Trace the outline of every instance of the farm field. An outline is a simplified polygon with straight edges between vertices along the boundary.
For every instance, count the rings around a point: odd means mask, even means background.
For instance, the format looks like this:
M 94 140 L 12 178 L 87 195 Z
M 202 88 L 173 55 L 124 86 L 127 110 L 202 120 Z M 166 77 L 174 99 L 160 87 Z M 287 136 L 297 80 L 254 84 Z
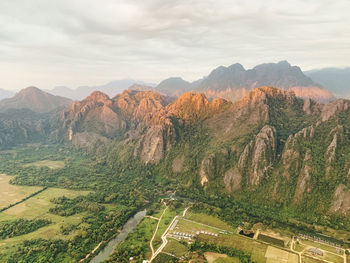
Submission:
M 64 168 L 65 164 L 64 165 L 64 161 L 60 161 L 44 160 L 40 160 L 42 161 L 31 162 L 33 163 L 28 163 L 22 166 L 27 167 L 33 166 L 38 167 L 47 167 L 51 169 L 59 169 Z
M 176 257 L 180 257 L 186 255 L 188 252 L 188 247 L 185 245 L 180 243 L 179 241 L 169 238 L 169 242 L 168 243 L 163 250 L 164 252 L 175 255 Z
M 178 232 L 190 234 L 195 234 L 196 231 L 205 231 L 217 234 L 221 231 L 220 230 L 216 228 L 198 223 L 194 221 L 190 221 L 186 219 L 183 219 L 181 218 L 173 231 Z
M 268 263 L 298 263 L 298 255 L 272 246 L 268 246 L 265 256 L 267 260 L 265 261 Z
M 195 221 L 199 223 L 205 224 L 214 227 L 229 231 L 230 232 L 234 232 L 234 229 L 226 223 L 217 218 L 216 217 L 201 213 L 198 213 L 188 212 L 185 217 L 187 219 Z
M 302 263 L 324 263 L 324 261 L 315 259 L 314 258 L 306 257 L 307 256 L 302 256 Z
M 39 186 L 22 186 L 12 185 L 8 182 L 11 180 L 12 176 L 9 176 L 5 174 L 0 174 L 0 209 L 4 207 L 6 207 L 11 204 L 13 204 L 19 201 L 33 193 L 41 189 L 43 188 Z
M 239 263 L 239 260 L 234 258 L 228 257 L 227 255 L 223 254 L 216 253 L 212 252 L 205 252 L 204 255 L 205 258 L 208 263 Z
M 61 238 L 62 239 L 68 239 L 75 235 L 74 231 L 68 235 L 63 235 L 59 229 L 62 227 L 79 224 L 84 213 L 72 215 L 73 216 L 63 217 L 49 213 L 49 208 L 56 206 L 49 201 L 55 197 L 59 197 L 64 196 L 72 198 L 82 195 L 85 195 L 89 193 L 88 191 L 77 191 L 55 188 L 49 188 L 44 191 L 15 206 L 8 209 L 0 214 L 0 223 L 6 221 L 13 221 L 20 218 L 29 219 L 46 219 L 51 221 L 52 223 L 33 232 L 23 235 L 3 240 L 0 240 L 0 247 L 3 252 L 10 251 L 16 248 L 16 245 L 25 240 L 40 238 L 53 239 Z
M 297 255 L 284 250 L 273 247 L 256 241 L 252 239 L 236 235 L 219 235 L 218 237 L 214 237 L 205 235 L 199 235 L 198 240 L 204 242 L 212 242 L 223 246 L 227 246 L 246 251 L 252 254 L 252 259 L 258 263 L 275 263 L 279 262 L 292 263 L 298 263 L 298 259 Z

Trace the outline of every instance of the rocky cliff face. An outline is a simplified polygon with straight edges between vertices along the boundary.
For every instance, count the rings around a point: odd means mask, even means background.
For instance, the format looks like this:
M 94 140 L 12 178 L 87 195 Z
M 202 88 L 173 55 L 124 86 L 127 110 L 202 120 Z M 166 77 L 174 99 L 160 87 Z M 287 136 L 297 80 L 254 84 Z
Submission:
M 127 147 L 131 153 L 127 158 L 133 158 L 145 164 L 153 164 L 167 170 L 175 178 L 187 178 L 191 183 L 196 182 L 206 189 L 213 189 L 236 195 L 255 196 L 256 200 L 276 200 L 296 206 L 317 206 L 317 202 L 322 202 L 314 196 L 322 196 L 324 205 L 319 209 L 340 213 L 348 213 L 349 177 L 350 163 L 346 157 L 350 155 L 350 140 L 346 135 L 350 130 L 350 116 L 349 101 L 341 100 L 324 105 L 309 99 L 304 101 L 296 96 L 294 92 L 268 87 L 262 87 L 254 90 L 235 103 L 220 99 L 208 100 L 203 93 L 185 93 L 171 103 L 164 97 L 152 91 L 128 91 L 111 99 L 104 94 L 94 93 L 84 101 L 75 103 L 70 110 L 64 112 L 62 116 L 65 131 L 74 144 L 84 146 L 91 141 L 112 139 L 118 142 L 118 147 Z M 186 162 L 189 158 L 195 167 L 187 167 Z M 268 191 L 272 196 L 267 196 Z
M 133 91 L 125 91 L 112 99 L 102 92 L 96 91 L 84 100 L 72 104 L 71 108 L 63 112 L 61 116 L 62 128 L 65 133 L 67 138 L 77 145 L 84 145 L 88 144 L 92 145 L 98 140 L 110 138 L 111 139 L 117 136 L 124 136 L 128 131 L 137 129 L 140 123 L 146 125 L 151 118 L 153 114 L 165 106 L 167 102 L 162 96 L 157 93 L 150 91 L 141 92 L 132 90 Z M 87 137 L 91 140 L 83 139 Z M 87 142 L 85 143 L 79 143 L 83 141 Z
M 256 136 L 254 140 L 249 143 L 244 150 L 243 154 L 239 160 L 239 166 L 242 170 L 244 169 L 250 170 L 249 175 L 249 183 L 252 185 L 258 185 L 261 180 L 269 171 L 272 167 L 276 154 L 276 132 L 275 128 L 267 125 L 265 125 Z M 247 167 L 247 163 L 252 164 L 250 169 Z M 249 156 L 252 158 L 248 161 Z

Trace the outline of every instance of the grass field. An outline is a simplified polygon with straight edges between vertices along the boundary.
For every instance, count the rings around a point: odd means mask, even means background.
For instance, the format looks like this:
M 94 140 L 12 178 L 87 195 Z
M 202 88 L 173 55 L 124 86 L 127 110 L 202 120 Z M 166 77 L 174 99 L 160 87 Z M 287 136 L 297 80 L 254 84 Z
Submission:
M 227 258 L 227 255 L 223 254 L 216 253 L 212 252 L 206 252 L 205 251 L 204 256 L 208 263 L 213 263 L 217 261 L 219 259 L 223 259 Z
M 186 255 L 188 252 L 188 247 L 175 240 L 169 238 L 168 244 L 164 247 L 163 251 L 167 253 L 169 253 L 175 255 L 176 257 L 180 257 Z
M 272 246 L 268 246 L 265 256 L 267 260 L 265 261 L 268 263 L 298 263 L 298 255 L 293 253 L 289 253 L 289 252 Z
M 88 193 L 87 191 L 77 191 L 54 188 L 50 188 L 35 196 L 30 198 L 24 202 L 13 207 L 1 213 L 0 214 L 0 222 L 8 220 L 14 220 L 19 218 L 32 219 L 46 219 L 51 220 L 52 223 L 33 232 L 24 235 L 6 239 L 4 240 L 0 240 L 0 247 L 2 251 L 10 251 L 15 248 L 16 245 L 24 240 L 34 239 L 38 238 L 53 239 L 59 238 L 64 239 L 69 239 L 77 233 L 73 232 L 66 236 L 61 234 L 60 227 L 75 224 L 80 224 L 83 213 L 67 217 L 63 217 L 49 213 L 49 209 L 55 205 L 49 201 L 54 197 L 66 196 L 72 198 L 80 195 L 84 195 Z
M 41 189 L 42 189 L 42 187 L 22 186 L 11 185 L 9 182 L 12 177 L 4 174 L 0 174 L 0 208 L 6 207 L 11 204 L 13 204 L 19 201 L 33 193 Z
M 302 263 L 324 263 L 324 261 L 315 259 L 309 257 L 303 256 L 302 259 Z
M 227 257 L 225 258 L 220 258 L 214 261 L 214 263 L 240 263 L 239 259 L 235 258 Z
M 257 262 L 258 263 L 265 263 L 266 259 L 265 255 L 268 247 L 266 244 L 263 244 L 252 239 L 243 237 L 236 235 L 220 235 L 217 237 L 210 236 L 206 235 L 199 235 L 197 240 L 204 242 L 213 242 L 222 246 L 226 246 L 231 247 L 245 251 L 246 251 L 252 254 L 252 260 Z
M 331 253 L 326 252 L 324 256 L 324 259 L 331 262 L 338 263 L 342 263 L 344 262 L 344 258 L 342 256 L 338 256 Z
M 218 218 L 216 217 L 205 214 L 199 213 L 188 212 L 185 218 L 204 224 L 208 225 L 225 230 L 229 231 L 230 232 L 234 232 L 234 229 L 229 225 Z
M 202 225 L 201 223 L 197 223 L 192 221 L 190 221 L 183 219 L 179 219 L 179 221 L 177 225 L 174 230 L 174 231 L 179 232 L 191 234 L 193 234 L 197 231 L 201 231 L 201 230 L 213 233 L 217 233 L 218 234 L 220 230 L 217 229 L 209 226 Z
M 32 166 L 39 167 L 47 167 L 53 169 L 59 169 L 64 168 L 64 161 L 57 161 L 45 160 L 41 160 L 43 161 L 39 161 L 30 163 L 24 165 L 24 167 L 28 167 Z
M 280 239 L 272 237 L 267 235 L 261 234 L 259 234 L 258 239 L 262 241 L 276 245 L 282 247 L 284 247 L 284 241 Z

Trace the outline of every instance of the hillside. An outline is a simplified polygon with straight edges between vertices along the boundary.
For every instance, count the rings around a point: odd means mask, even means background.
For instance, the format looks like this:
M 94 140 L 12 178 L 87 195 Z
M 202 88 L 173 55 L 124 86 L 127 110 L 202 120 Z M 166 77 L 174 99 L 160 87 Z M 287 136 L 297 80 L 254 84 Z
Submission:
M 4 112 L 0 114 L 0 149 L 5 148 L 12 147 L 20 144 L 34 142 L 44 141 L 48 140 L 51 131 L 49 117 L 48 115 L 37 113 L 27 109 L 11 109 Z
M 5 99 L 0 101 L 0 111 L 5 111 L 9 109 L 29 109 L 35 112 L 41 113 L 45 113 L 61 108 L 68 106 L 73 102 L 66 98 L 52 95 L 39 89 L 35 87 L 28 87 L 15 94 L 12 98 Z
M 168 104 L 153 92 L 126 92 L 112 100 L 101 94 L 91 96 L 63 116 L 66 132 L 66 137 L 78 145 L 76 139 L 85 133 L 92 133 L 102 140 L 114 139 L 113 144 L 107 144 L 104 154 L 108 164 L 112 166 L 133 160 L 155 165 L 162 171 L 167 171 L 163 176 L 174 178 L 188 187 L 199 187 L 210 192 L 221 192 L 257 203 L 282 204 L 298 211 L 304 211 L 306 216 L 310 216 L 309 210 L 313 213 L 348 215 L 350 210 L 349 171 L 350 164 L 348 160 L 350 142 L 346 135 L 350 130 L 350 101 L 339 100 L 323 105 L 309 99 L 303 101 L 292 92 L 268 87 L 256 88 L 235 104 L 221 99 L 210 101 L 202 94 L 185 93 L 172 103 Z M 92 118 L 104 125 L 85 125 Z M 100 114 L 104 112 L 111 112 L 106 116 Z M 104 127 L 100 131 L 92 127 Z M 87 103 L 92 101 L 98 108 Z M 71 116 L 80 116 L 81 121 Z

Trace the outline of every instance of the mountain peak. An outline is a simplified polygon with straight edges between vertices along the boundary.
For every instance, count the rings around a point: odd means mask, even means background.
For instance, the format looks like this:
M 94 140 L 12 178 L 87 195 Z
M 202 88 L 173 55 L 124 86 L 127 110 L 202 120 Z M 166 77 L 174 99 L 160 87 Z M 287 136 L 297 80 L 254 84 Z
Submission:
M 0 102 L 0 112 L 9 109 L 21 109 L 25 108 L 36 112 L 45 113 L 61 107 L 69 106 L 72 102 L 71 100 L 63 97 L 55 96 L 39 89 L 38 87 L 31 86 L 21 90 L 17 93 L 11 98 L 5 99 Z
M 191 87 L 191 83 L 184 80 L 180 77 L 171 77 L 169 78 L 164 80 L 157 85 L 155 89 L 157 91 L 165 94 L 171 96 L 178 96 L 182 94 L 184 92 L 189 91 Z
M 91 93 L 87 98 L 88 100 L 92 100 L 98 102 L 102 102 L 106 101 L 110 99 L 109 96 L 104 93 L 100 91 L 95 91 Z
M 232 70 L 241 71 L 245 71 L 245 68 L 239 63 L 234 63 L 236 64 L 232 64 L 231 66 L 227 67 Z
M 45 93 L 47 93 L 34 86 L 30 86 L 28 87 L 23 89 L 18 92 L 18 93 L 22 93 L 35 92 L 42 93 L 40 92 Z

